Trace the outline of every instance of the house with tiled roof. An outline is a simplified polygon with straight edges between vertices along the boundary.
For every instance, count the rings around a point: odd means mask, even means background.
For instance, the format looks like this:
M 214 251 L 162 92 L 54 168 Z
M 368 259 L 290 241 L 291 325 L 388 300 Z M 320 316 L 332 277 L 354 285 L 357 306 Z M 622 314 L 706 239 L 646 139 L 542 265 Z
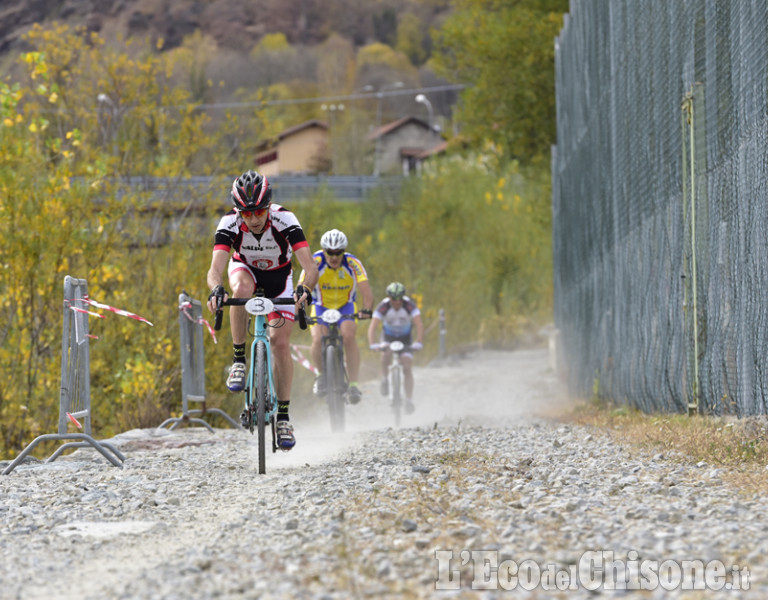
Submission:
M 329 137 L 328 124 L 315 118 L 282 131 L 276 138 L 264 141 L 257 148 L 256 161 L 256 170 L 265 175 L 294 174 L 311 174 L 327 171 L 330 165 Z
M 369 139 L 375 143 L 375 154 L 378 174 L 390 174 L 401 173 L 406 175 L 416 170 L 418 164 L 425 152 L 428 153 L 445 142 L 440 133 L 423 120 L 416 117 L 408 116 L 386 124 L 372 131 L 369 135 Z

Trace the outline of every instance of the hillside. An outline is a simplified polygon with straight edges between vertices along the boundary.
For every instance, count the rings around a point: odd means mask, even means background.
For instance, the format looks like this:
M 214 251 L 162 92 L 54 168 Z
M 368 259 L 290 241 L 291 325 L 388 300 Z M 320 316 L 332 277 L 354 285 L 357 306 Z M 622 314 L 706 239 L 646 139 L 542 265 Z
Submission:
M 351 0 L 335 0 L 331 3 L 316 0 L 98 0 L 4 0 L 0 9 L 0 55 L 23 49 L 22 35 L 35 23 L 47 24 L 55 21 L 84 26 L 108 39 L 146 37 L 153 42 L 163 38 L 166 50 L 179 46 L 184 38 L 197 30 L 212 37 L 220 48 L 242 52 L 249 52 L 265 34 L 283 33 L 292 45 L 314 45 L 322 42 L 335 33 L 359 46 L 375 41 L 394 44 L 399 16 L 407 13 L 418 18 L 425 33 L 447 12 L 448 0 L 401 0 L 366 2 Z
M 130 41 L 133 49 L 126 52 L 134 56 L 146 47 L 170 55 L 175 67 L 174 82 L 190 89 L 195 100 L 205 104 L 237 102 L 267 89 L 271 98 L 330 96 L 366 89 L 378 89 L 400 81 L 404 89 L 420 89 L 448 83 L 425 65 L 431 56 L 432 32 L 449 13 L 448 0 L 385 0 L 369 2 L 339 0 L 329 3 L 319 0 L 105 0 L 4 0 L 0 5 L 0 77 L 15 80 L 26 75 L 16 56 L 35 47 L 24 37 L 37 23 L 46 28 L 63 23 L 73 30 L 84 28 L 123 52 Z M 270 121 L 276 130 L 310 119 L 325 116 L 310 108 L 271 116 Z M 406 98 L 385 103 L 385 120 L 413 112 L 413 93 Z M 448 91 L 432 98 L 436 115 L 449 116 L 457 94 Z M 179 54 L 193 57 L 179 59 Z

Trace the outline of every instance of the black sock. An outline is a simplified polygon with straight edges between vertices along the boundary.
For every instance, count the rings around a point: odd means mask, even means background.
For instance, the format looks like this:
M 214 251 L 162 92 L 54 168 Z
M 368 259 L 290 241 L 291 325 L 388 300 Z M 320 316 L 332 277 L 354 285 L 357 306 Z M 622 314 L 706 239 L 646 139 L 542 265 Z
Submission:
M 245 356 L 245 348 L 246 344 L 245 343 L 241 344 L 233 344 L 234 352 L 234 358 L 232 362 L 245 364 L 246 361 Z
M 276 420 L 279 421 L 289 421 L 289 407 L 290 401 L 278 401 L 278 408 Z

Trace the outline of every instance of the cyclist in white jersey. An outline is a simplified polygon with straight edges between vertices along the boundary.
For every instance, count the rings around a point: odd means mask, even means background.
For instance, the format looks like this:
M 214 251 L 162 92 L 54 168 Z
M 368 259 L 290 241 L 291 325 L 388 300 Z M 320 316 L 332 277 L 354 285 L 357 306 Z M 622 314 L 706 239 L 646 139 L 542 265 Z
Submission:
M 406 397 L 405 411 L 411 414 L 414 410 L 413 398 L 414 382 L 412 367 L 413 363 L 413 356 L 412 351 L 421 350 L 423 343 L 424 330 L 419 308 L 406 295 L 405 286 L 399 282 L 392 282 L 386 287 L 387 296 L 374 310 L 368 332 L 369 347 L 373 350 L 379 350 L 381 342 L 402 341 L 410 350 L 401 354 L 401 362 L 403 369 L 405 393 Z M 382 397 L 388 395 L 388 368 L 392 360 L 391 351 L 386 350 L 382 353 L 381 366 L 383 376 L 380 389 Z M 381 325 L 382 331 L 378 340 L 378 330 Z
M 231 198 L 234 208 L 220 220 L 216 230 L 210 268 L 207 275 L 207 282 L 211 290 L 207 305 L 212 313 L 229 295 L 223 284 L 223 275 L 226 270 L 233 298 L 251 298 L 258 287 L 263 288 L 266 297 L 293 297 L 297 304 L 311 303 L 310 289 L 317 283 L 318 271 L 299 221 L 294 214 L 281 206 L 271 203 L 272 188 L 267 178 L 253 171 L 246 171 L 232 183 Z M 285 450 L 295 446 L 294 430 L 289 422 L 289 408 L 294 365 L 290 353 L 290 338 L 295 318 L 295 307 L 281 304 L 269 317 L 270 333 L 278 400 L 277 427 L 278 445 Z M 234 353 L 234 359 L 227 381 L 227 387 L 234 392 L 243 391 L 246 377 L 245 352 L 248 316 L 243 306 L 231 306 L 230 320 Z M 291 260 L 294 253 L 304 272 L 304 285 L 298 286 L 294 293 Z

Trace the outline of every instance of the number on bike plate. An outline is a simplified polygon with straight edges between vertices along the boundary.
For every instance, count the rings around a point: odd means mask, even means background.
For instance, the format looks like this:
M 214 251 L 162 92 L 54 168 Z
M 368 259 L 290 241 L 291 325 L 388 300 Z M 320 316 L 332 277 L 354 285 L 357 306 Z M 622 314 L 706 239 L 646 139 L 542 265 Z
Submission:
M 331 324 L 335 323 L 339 321 L 342 315 L 341 315 L 340 311 L 333 309 L 327 309 L 321 316 L 322 320 L 327 324 Z
M 260 297 L 251 298 L 244 306 L 247 312 L 253 315 L 268 315 L 273 312 L 274 306 L 270 299 Z
M 401 351 L 403 350 L 405 346 L 404 346 L 403 342 L 399 341 L 392 341 L 394 342 L 390 342 L 389 346 L 392 351 L 397 352 Z

